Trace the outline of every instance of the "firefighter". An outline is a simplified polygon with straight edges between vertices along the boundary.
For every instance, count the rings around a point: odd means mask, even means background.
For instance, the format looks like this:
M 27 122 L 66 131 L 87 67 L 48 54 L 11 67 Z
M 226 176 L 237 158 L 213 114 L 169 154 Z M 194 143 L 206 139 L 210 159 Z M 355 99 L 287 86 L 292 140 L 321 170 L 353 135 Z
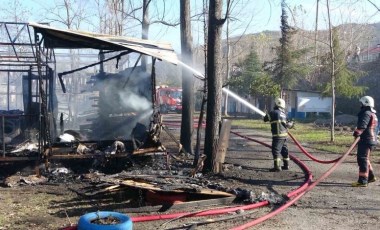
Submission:
M 367 187 L 368 183 L 375 182 L 376 180 L 373 169 L 370 162 L 370 154 L 374 149 L 374 148 L 377 143 L 378 125 L 378 121 L 374 107 L 374 99 L 369 96 L 364 96 L 359 100 L 361 104 L 361 109 L 358 116 L 357 126 L 353 133 L 354 138 L 361 137 L 358 143 L 357 152 L 357 161 L 359 168 L 359 174 L 358 181 L 351 184 L 354 187 Z
M 274 172 L 278 172 L 282 170 L 289 170 L 289 162 L 290 158 L 289 157 L 287 143 L 286 144 L 288 133 L 288 128 L 293 128 L 293 122 L 288 121 L 285 112 L 285 101 L 280 98 L 275 98 L 275 104 L 274 109 L 268 114 L 264 115 L 264 122 L 270 122 L 271 127 L 272 139 L 272 146 L 271 146 L 274 163 L 274 167 L 269 171 Z M 282 156 L 283 166 L 281 166 L 281 160 L 280 155 Z

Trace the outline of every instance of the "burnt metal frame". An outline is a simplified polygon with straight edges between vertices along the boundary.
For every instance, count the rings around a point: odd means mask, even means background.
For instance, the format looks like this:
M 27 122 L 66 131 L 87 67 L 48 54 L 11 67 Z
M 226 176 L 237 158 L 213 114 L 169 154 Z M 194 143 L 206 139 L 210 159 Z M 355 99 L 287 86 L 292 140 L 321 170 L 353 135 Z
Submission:
M 39 36 L 34 30 L 34 41 L 32 38 L 32 33 L 29 27 L 28 23 L 10 22 L 0 22 L 0 30 L 5 29 L 8 40 L 7 42 L 0 41 L 0 45 L 11 48 L 13 51 L 13 55 L 8 53 L 7 56 L 0 54 L 2 60 L 0 63 L 0 72 L 21 72 L 27 72 L 30 83 L 33 77 L 33 72 L 37 71 L 38 79 L 38 95 L 36 99 L 40 103 L 39 112 L 39 156 L 42 156 L 42 146 L 46 145 L 50 146 L 51 140 L 49 122 L 49 117 L 48 104 L 47 100 L 49 94 L 50 98 L 49 108 L 51 111 L 55 108 L 51 97 L 53 91 L 54 77 L 48 64 L 52 64 L 55 65 L 55 58 L 54 49 L 49 49 L 42 46 L 43 40 L 39 41 Z M 2 160 L 6 158 L 5 153 L 5 141 L 4 120 L 6 116 L 2 114 L 2 123 L 3 129 L 1 130 L 3 138 L 3 147 L 2 145 L 3 155 Z M 21 28 L 13 38 L 9 28 L 11 26 L 21 26 Z M 28 42 L 17 42 L 23 32 L 27 34 Z M 18 51 L 15 47 L 22 47 L 30 52 Z M 43 67 L 45 71 L 45 78 L 43 75 Z M 33 71 L 33 67 L 38 69 Z M 44 80 L 46 84 L 44 86 Z M 42 55 L 45 59 L 43 60 Z
M 50 81 L 46 76 L 50 70 L 48 65 L 51 64 L 55 66 L 56 62 L 54 50 L 53 48 L 49 49 L 43 46 L 44 36 L 34 30 L 34 41 L 33 41 L 30 29 L 28 23 L 0 22 L 0 29 L 4 27 L 8 36 L 9 42 L 0 42 L 0 45 L 11 46 L 15 56 L 2 56 L 0 51 L 0 57 L 7 57 L 8 59 L 6 63 L 0 62 L 0 72 L 27 72 L 29 79 L 33 78 L 32 72 L 37 72 L 38 81 L 39 103 L 40 107 L 39 108 L 39 157 L 5 157 L 5 150 L 3 152 L 3 158 L 0 157 L 0 161 L 27 160 L 34 160 L 44 158 L 46 149 L 48 146 L 48 152 L 52 152 L 51 130 L 49 126 L 50 120 L 55 118 L 50 115 L 49 117 L 48 104 L 48 94 L 50 97 L 50 102 L 52 102 L 52 93 L 54 89 L 54 81 Z M 156 114 L 157 110 L 156 106 L 156 84 L 155 63 L 158 58 L 152 57 L 151 88 L 152 86 L 152 105 L 154 113 L 153 123 L 161 125 L 160 113 Z M 108 59 L 74 70 L 61 73 L 58 74 L 59 79 L 62 83 L 62 76 L 68 74 L 102 63 L 115 58 L 120 59 L 121 56 L 132 52 L 128 50 Z M 8 29 L 8 25 L 21 25 L 22 28 L 13 39 Z M 16 41 L 23 31 L 27 31 L 29 40 L 29 42 L 21 43 L 16 43 Z M 24 56 L 17 53 L 16 46 L 28 47 L 32 50 Z M 157 131 L 157 125 L 150 126 L 150 131 L 158 135 L 160 132 L 160 127 Z M 45 157 L 45 163 L 51 158 L 57 157 L 61 159 L 66 157 L 55 155 L 57 156 Z M 45 79 L 43 73 L 43 67 L 46 71 Z M 99 53 L 102 54 L 115 51 L 101 52 Z M 5 69 L 1 68 L 2 66 L 9 67 Z M 54 106 L 49 104 L 51 110 Z M 3 142 L 3 149 L 5 149 L 5 143 Z M 64 85 L 62 84 L 61 85 L 64 91 Z M 155 153 L 151 151 L 154 155 L 159 152 Z M 43 38 L 40 40 L 40 35 Z M 139 61 L 142 54 L 140 54 Z M 44 79 L 46 83 L 44 86 Z M 51 92 L 49 94 L 45 92 Z M 38 70 L 32 68 L 34 67 Z
M 97 65 L 101 65 L 105 62 L 115 59 L 116 59 L 119 61 L 122 56 L 131 53 L 131 51 L 124 51 L 126 52 L 121 52 L 121 53 L 115 56 L 102 60 L 101 60 L 98 62 L 94 63 L 72 70 L 59 73 L 58 72 L 58 76 L 62 89 L 63 92 L 66 93 L 66 88 L 63 81 L 63 76 L 69 74 L 86 69 Z

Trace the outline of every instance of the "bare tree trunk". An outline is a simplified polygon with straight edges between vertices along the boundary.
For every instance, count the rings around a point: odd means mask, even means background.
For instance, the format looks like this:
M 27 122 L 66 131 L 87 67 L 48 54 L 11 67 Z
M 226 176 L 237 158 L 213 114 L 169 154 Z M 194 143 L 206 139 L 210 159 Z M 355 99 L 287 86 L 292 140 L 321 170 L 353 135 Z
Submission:
M 150 4 L 151 0 L 143 0 L 143 4 L 142 27 L 142 39 L 148 39 L 149 31 L 149 23 L 150 25 L 149 18 L 149 2 Z M 142 70 L 145 71 L 146 71 L 147 67 L 147 59 L 146 55 L 143 55 L 141 61 Z
M 215 154 L 213 153 L 217 150 L 216 145 L 218 137 L 218 128 L 221 115 L 222 82 L 221 73 L 221 40 L 222 26 L 223 24 L 221 18 L 222 4 L 222 0 L 210 0 L 209 5 L 209 16 L 208 39 L 208 48 L 207 52 L 208 66 L 207 74 L 208 86 L 207 84 L 208 92 L 206 126 L 205 146 L 204 150 L 207 157 L 205 161 L 204 171 L 208 172 L 212 171 L 212 159 Z
M 181 143 L 186 151 L 189 153 L 193 153 L 192 144 L 193 117 L 194 105 L 194 82 L 192 74 L 188 69 L 182 67 L 182 85 L 183 93 L 182 104 L 183 102 L 182 111 L 181 136 L 180 139 Z M 181 50 L 182 62 L 186 63 L 187 65 L 192 66 L 193 64 L 192 36 L 191 31 L 190 8 L 190 0 L 181 0 L 180 3 L 180 12 L 181 34 Z
M 329 46 L 330 50 L 331 66 L 331 83 L 332 97 L 331 116 L 332 114 L 331 127 L 330 134 L 331 142 L 334 142 L 335 138 L 334 132 L 335 128 L 335 59 L 333 43 L 333 33 L 331 24 L 330 13 L 329 0 L 326 0 L 327 12 L 328 16 L 329 32 Z

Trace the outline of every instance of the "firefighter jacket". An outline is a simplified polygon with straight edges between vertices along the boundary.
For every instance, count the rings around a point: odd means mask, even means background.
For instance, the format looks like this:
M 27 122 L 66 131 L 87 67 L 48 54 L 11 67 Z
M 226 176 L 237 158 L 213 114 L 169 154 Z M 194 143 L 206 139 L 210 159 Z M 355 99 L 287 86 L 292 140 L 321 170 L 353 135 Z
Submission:
M 378 121 L 375 110 L 368 106 L 366 107 L 362 107 L 359 113 L 358 114 L 358 119 L 357 126 L 353 134 L 356 137 L 360 136 L 360 142 L 366 144 L 372 145 L 376 145 L 377 143 L 378 125 Z
M 283 109 L 278 107 L 274 107 L 274 111 L 273 109 L 269 114 L 266 114 L 264 118 L 264 122 L 265 122 L 269 121 L 271 125 L 271 130 L 273 139 L 274 138 L 285 138 L 288 136 L 287 121 L 286 115 L 284 110 Z

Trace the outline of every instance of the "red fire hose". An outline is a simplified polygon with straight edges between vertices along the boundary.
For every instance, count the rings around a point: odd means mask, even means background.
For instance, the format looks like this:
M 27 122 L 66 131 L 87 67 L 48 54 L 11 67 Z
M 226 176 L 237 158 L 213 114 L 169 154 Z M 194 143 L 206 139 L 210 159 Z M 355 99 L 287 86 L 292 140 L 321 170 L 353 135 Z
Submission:
M 266 220 L 272 217 L 281 212 L 293 204 L 305 194 L 313 188 L 333 172 L 335 168 L 339 166 L 352 150 L 360 139 L 356 139 L 347 152 L 326 172 L 316 181 L 308 185 L 311 180 L 312 176 L 309 170 L 306 165 L 297 158 L 291 155 L 291 159 L 296 163 L 305 171 L 308 176 L 303 185 L 297 189 L 289 193 L 288 196 L 290 198 L 295 196 L 293 199 L 274 211 L 268 214 L 238 227 L 233 229 L 245 229 L 249 227 L 253 226 Z M 233 207 L 232 208 L 212 209 L 196 213 L 185 212 L 183 213 L 178 213 L 159 215 L 155 215 L 136 217 L 132 217 L 132 221 L 137 222 L 159 220 L 175 218 L 182 216 L 192 217 L 193 216 L 201 216 L 223 214 L 241 209 L 248 210 L 264 206 L 268 204 L 268 201 L 264 201 L 259 203 L 249 205 Z M 244 138 L 264 145 L 265 146 L 270 147 L 270 145 L 260 141 L 239 134 L 235 132 L 231 132 Z
M 306 149 L 303 148 L 299 142 L 295 139 L 293 135 L 289 132 L 289 135 L 297 146 L 299 147 L 302 152 L 312 160 L 319 163 L 325 164 L 329 164 L 337 162 L 340 158 L 340 157 L 336 159 L 327 161 L 321 160 L 318 159 L 313 156 L 309 153 L 308 153 Z M 258 143 L 268 147 L 270 148 L 272 147 L 268 144 L 251 138 L 247 136 L 242 135 L 239 133 L 232 131 L 230 132 L 238 136 Z
M 263 201 L 258 203 L 246 205 L 227 208 L 216 209 L 212 209 L 204 211 L 192 213 L 190 212 L 175 213 L 158 215 L 139 216 L 131 217 L 133 222 L 140 222 L 160 220 L 176 218 L 183 216 L 189 217 L 213 215 L 224 214 L 235 211 L 240 210 L 249 210 L 265 206 L 270 203 L 267 201 Z M 290 192 L 290 193 L 286 195 L 290 198 L 298 194 L 303 192 L 308 186 L 312 178 L 312 175 L 308 167 L 296 157 L 290 154 L 290 158 L 304 170 L 305 174 L 305 182 L 298 188 Z M 265 146 L 270 148 L 271 146 L 265 143 L 242 135 L 235 132 L 231 132 L 234 134 L 244 138 L 261 144 Z
M 294 190 L 287 194 L 288 197 L 290 198 L 306 189 L 309 185 L 309 181 L 310 183 L 312 179 L 312 174 L 308 167 L 301 161 L 297 158 L 290 154 L 290 158 L 304 170 L 306 174 L 305 173 L 305 178 L 306 178 L 305 182 L 302 186 L 295 190 Z M 269 148 L 271 148 L 271 145 L 268 144 L 249 137 L 241 134 L 237 132 L 231 131 L 231 133 L 248 140 L 253 141 L 260 144 L 265 146 Z
M 343 156 L 338 159 L 334 160 L 335 164 L 316 181 L 310 184 L 312 178 L 312 174 L 306 165 L 293 155 L 290 155 L 290 158 L 304 170 L 306 174 L 304 184 L 298 188 L 290 192 L 287 196 L 290 198 L 295 197 L 284 205 L 272 212 L 268 214 L 238 227 L 233 229 L 245 229 L 249 227 L 253 226 L 266 220 L 272 217 L 281 212 L 293 204 L 299 199 L 307 192 L 313 188 L 324 179 L 331 174 L 333 170 L 340 165 L 343 161 L 356 145 L 358 141 L 357 138 L 350 148 Z M 265 206 L 269 204 L 268 200 L 257 203 L 248 205 L 217 209 L 212 209 L 193 213 L 189 212 L 175 213 L 159 215 L 139 216 L 131 217 L 133 222 L 139 222 L 159 220 L 169 219 L 176 218 L 183 216 L 189 217 L 213 215 L 223 214 L 243 209 L 244 210 L 248 210 L 257 208 Z M 256 142 L 270 148 L 271 146 L 268 144 L 251 138 L 232 131 L 232 133 L 243 138 Z M 297 142 L 293 136 L 291 136 L 299 148 L 303 147 Z M 320 161 L 313 157 L 311 158 L 319 163 Z M 302 150 L 306 154 L 307 150 Z M 328 161 L 322 161 L 323 163 Z
M 299 142 L 295 139 L 293 135 L 290 132 L 288 133 L 289 135 L 297 146 L 299 147 L 302 152 L 312 160 L 319 163 L 326 164 L 334 163 L 338 161 L 341 157 L 340 157 L 336 159 L 327 161 L 321 160 L 318 159 L 314 157 L 303 148 Z
M 225 214 L 230 212 L 234 212 L 238 210 L 249 210 L 265 206 L 270 203 L 267 201 L 263 201 L 258 203 L 241 206 L 231 207 L 230 208 L 212 209 L 204 211 L 194 213 L 188 212 L 177 213 L 158 215 L 139 216 L 131 217 L 132 222 L 140 222 L 160 220 L 176 218 L 183 216 L 189 217 L 204 216 L 212 215 Z M 304 191 L 308 186 L 312 178 L 311 172 L 306 165 L 297 158 L 291 155 L 292 160 L 296 163 L 300 165 L 307 175 L 304 183 L 298 188 L 290 192 L 290 193 L 286 195 L 290 198 Z
M 274 211 L 266 215 L 256 219 L 243 225 L 230 229 L 232 230 L 242 230 L 251 227 L 260 223 L 276 215 L 284 210 L 293 204 L 298 200 L 304 195 L 312 189 L 318 184 L 332 173 L 345 159 L 353 149 L 356 145 L 360 138 L 358 137 L 343 156 L 327 171 L 318 179 L 314 182 L 309 185 L 303 192 L 297 195 L 297 196 L 287 203 Z

